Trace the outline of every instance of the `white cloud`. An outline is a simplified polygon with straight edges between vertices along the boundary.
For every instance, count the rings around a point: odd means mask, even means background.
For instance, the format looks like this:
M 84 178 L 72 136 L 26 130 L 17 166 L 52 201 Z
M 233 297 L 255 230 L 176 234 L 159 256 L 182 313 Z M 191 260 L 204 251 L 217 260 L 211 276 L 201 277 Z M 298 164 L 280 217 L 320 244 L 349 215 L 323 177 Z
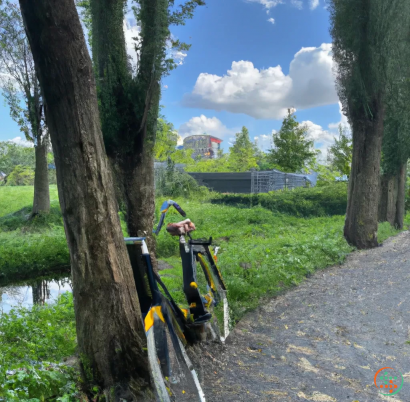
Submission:
M 136 44 L 140 39 L 140 35 L 141 29 L 136 23 L 135 19 L 131 18 L 127 18 L 129 19 L 124 19 L 123 24 L 123 28 L 125 37 L 126 47 L 127 53 L 130 58 L 130 61 L 134 70 L 135 70 L 138 64 L 138 53 L 136 50 Z
M 268 21 L 269 22 L 273 24 L 275 24 L 275 19 L 273 18 L 269 18 Z
M 135 19 L 128 13 L 126 17 L 123 22 L 123 27 L 125 38 L 126 46 L 126 50 L 129 57 L 132 67 L 135 72 L 138 65 L 138 61 L 139 53 L 136 49 L 136 45 L 141 38 L 141 27 L 137 24 Z M 188 54 L 181 51 L 172 49 L 171 41 L 167 41 L 167 47 L 168 55 L 173 58 L 177 65 L 182 65 Z M 175 39 L 175 37 L 171 35 L 172 39 Z
M 319 5 L 319 0 L 310 0 L 310 9 L 312 10 L 316 9 Z
M 303 0 L 247 0 L 245 1 L 256 3 L 258 3 L 265 7 L 266 10 L 269 15 L 270 10 L 279 5 L 289 3 L 294 7 L 298 9 L 303 9 Z M 313 10 L 317 8 L 319 4 L 319 0 L 309 0 L 310 5 L 310 9 Z
M 201 73 L 198 78 L 191 94 L 185 96 L 183 102 L 186 106 L 191 107 L 230 111 L 234 113 L 243 113 L 259 119 L 282 119 L 286 114 L 288 108 L 306 109 L 319 106 L 337 103 L 338 97 L 335 89 L 334 76 L 332 70 L 333 62 L 331 54 L 331 44 L 323 44 L 318 47 L 303 48 L 295 54 L 294 58 L 290 64 L 289 74 L 285 76 L 280 65 L 262 70 L 256 69 L 251 61 L 241 61 L 233 62 L 230 70 L 223 76 L 205 73 Z
M 184 138 L 191 135 L 201 135 L 205 133 L 222 139 L 230 136 L 234 135 L 235 131 L 226 127 L 219 119 L 215 117 L 209 118 L 204 115 L 199 116 L 191 118 L 189 121 L 181 125 L 178 131 L 180 136 Z
M 339 104 L 339 111 L 341 116 L 341 120 L 339 122 L 335 123 L 331 123 L 328 125 L 329 129 L 334 130 L 338 130 L 338 128 L 340 124 L 344 127 L 346 127 L 350 132 L 350 126 L 348 121 L 347 116 L 345 116 L 342 110 L 342 105 L 340 101 Z
M 318 159 L 322 161 L 322 162 L 326 161 L 327 157 L 328 150 L 331 145 L 333 145 L 334 141 L 335 133 L 330 132 L 322 128 L 323 127 L 308 120 L 301 122 L 301 125 L 306 125 L 308 129 L 307 135 L 309 139 L 314 141 L 315 148 L 321 151 L 321 153 Z
M 264 134 L 257 136 L 253 137 L 256 142 L 259 149 L 263 151 L 267 151 L 273 148 L 273 134 L 276 133 L 276 130 L 272 130 L 272 134 L 268 135 L 264 135 Z
M 291 3 L 292 5 L 300 10 L 303 8 L 303 4 L 302 0 L 291 0 Z
M 273 8 L 280 4 L 282 4 L 285 2 L 282 0 L 246 0 L 249 2 L 255 2 L 260 4 L 264 6 L 268 11 Z
M 23 138 L 19 136 L 8 141 L 25 147 L 34 147 L 34 143 Z

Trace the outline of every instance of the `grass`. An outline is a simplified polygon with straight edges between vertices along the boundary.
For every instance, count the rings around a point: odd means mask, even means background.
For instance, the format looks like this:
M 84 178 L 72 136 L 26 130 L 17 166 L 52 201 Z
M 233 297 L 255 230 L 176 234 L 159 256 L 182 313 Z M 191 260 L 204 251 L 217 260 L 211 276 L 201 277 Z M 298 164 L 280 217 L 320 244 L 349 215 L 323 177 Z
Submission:
M 197 228 L 194 237 L 213 237 L 215 245 L 220 245 L 219 264 L 228 287 L 228 292 L 233 320 L 237 321 L 248 311 L 255 308 L 264 299 L 299 283 L 307 276 L 330 265 L 341 263 L 352 249 L 346 242 L 343 236 L 344 216 L 303 218 L 276 212 L 260 206 L 248 208 L 216 204 L 200 200 L 177 199 Z M 76 375 L 74 371 L 55 364 L 74 353 L 76 346 L 72 296 L 64 296 L 54 305 L 29 309 L 16 309 L 7 314 L 0 314 L 0 331 L 2 338 L 0 345 L 0 377 L 7 380 L 0 380 L 0 401 L 41 401 L 53 394 L 58 396 L 46 400 L 69 402 L 77 400 Z M 47 277 L 55 267 L 68 267 L 69 257 L 55 186 L 51 186 L 51 212 L 48 216 L 27 220 L 31 207 L 33 187 L 0 187 L 0 286 L 11 279 L 25 281 L 29 278 Z M 178 255 L 178 239 L 170 236 L 163 229 L 158 238 L 158 253 L 160 258 L 167 261 L 173 268 L 161 272 L 162 279 L 178 302 L 184 303 L 184 295 L 182 291 L 182 272 Z M 399 232 L 384 223 L 379 226 L 379 242 Z M 176 222 L 181 218 L 172 208 L 167 216 L 167 222 Z M 157 219 L 162 200 L 157 201 Z M 410 216 L 406 216 L 406 225 L 410 225 Z
M 344 216 L 301 218 L 272 212 L 262 207 L 241 208 L 182 200 L 177 200 L 197 227 L 194 237 L 206 237 L 213 236 L 215 245 L 220 245 L 219 264 L 229 290 L 229 297 L 234 319 L 238 321 L 247 311 L 256 308 L 262 298 L 273 295 L 286 288 L 297 284 L 316 270 L 335 264 L 342 263 L 349 252 L 353 250 L 346 242 L 343 235 Z M 163 280 L 173 293 L 177 295 L 179 301 L 183 301 L 182 284 L 182 273 L 178 258 L 178 241 L 167 234 L 165 230 L 158 236 L 158 255 L 176 268 L 167 271 Z M 382 241 L 399 232 L 386 223 L 379 224 L 379 239 Z M 171 221 L 177 221 L 181 218 L 175 213 L 166 217 Z M 405 224 L 410 224 L 408 215 Z
M 52 401 L 74 402 L 79 400 L 77 387 L 78 377 L 76 371 L 58 363 L 66 357 L 74 354 L 76 350 L 76 338 L 73 299 L 71 294 L 67 293 L 62 295 L 56 303 L 44 306 L 35 306 L 30 309 L 18 308 L 12 310 L 7 314 L 0 314 L 0 331 L 2 338 L 0 345 L 0 401 L 14 402 L 23 401 L 31 402 Z

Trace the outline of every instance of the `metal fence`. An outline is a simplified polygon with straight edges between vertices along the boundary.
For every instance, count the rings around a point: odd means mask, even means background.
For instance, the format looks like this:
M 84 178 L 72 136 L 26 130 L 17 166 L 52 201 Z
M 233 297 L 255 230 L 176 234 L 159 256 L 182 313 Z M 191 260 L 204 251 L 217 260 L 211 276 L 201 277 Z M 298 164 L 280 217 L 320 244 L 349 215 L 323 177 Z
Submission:
M 306 175 L 301 174 L 285 173 L 277 170 L 265 171 L 258 171 L 254 170 L 250 172 L 232 173 L 206 173 L 186 172 L 192 177 L 201 185 L 203 185 L 217 192 L 226 193 L 264 193 L 277 190 L 289 189 L 289 190 L 300 187 L 316 186 L 317 173 Z M 156 183 L 166 179 L 167 162 L 155 162 L 155 177 Z M 177 164 L 173 167 L 178 170 L 183 171 L 185 165 L 181 164 Z
M 269 171 L 253 171 L 251 174 L 251 193 L 264 193 L 277 190 L 290 189 L 290 190 L 299 187 L 303 187 L 314 186 L 316 183 L 316 174 L 306 175 L 286 173 L 276 170 Z

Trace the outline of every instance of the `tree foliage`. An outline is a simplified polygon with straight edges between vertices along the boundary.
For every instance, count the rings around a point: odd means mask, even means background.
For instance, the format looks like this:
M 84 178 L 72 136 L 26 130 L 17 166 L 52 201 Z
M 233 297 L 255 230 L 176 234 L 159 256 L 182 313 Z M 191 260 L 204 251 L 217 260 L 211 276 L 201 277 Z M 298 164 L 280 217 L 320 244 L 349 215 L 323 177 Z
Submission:
M 34 62 L 26 35 L 18 4 L 7 0 L 2 5 L 0 9 L 0 72 L 2 73 L 1 86 L 3 96 L 10 110 L 10 115 L 15 122 L 19 125 L 27 140 L 36 143 L 41 143 L 46 135 L 45 125 L 43 118 L 43 102 L 35 70 Z
M 317 154 L 317 152 L 313 150 L 314 142 L 307 138 L 307 126 L 301 125 L 297 122 L 295 114 L 289 109 L 287 115 L 284 119 L 280 131 L 273 134 L 273 140 L 274 148 L 270 152 L 268 159 L 269 163 L 278 166 L 283 172 L 300 172 Z
M 155 159 L 159 161 L 166 161 L 171 155 L 175 153 L 178 139 L 178 134 L 171 123 L 167 122 L 164 118 L 159 118 L 157 125 L 156 137 L 156 141 L 154 149 L 155 155 Z
M 347 128 L 339 124 L 339 139 L 335 138 L 335 143 L 329 149 L 327 158 L 329 163 L 333 170 L 340 172 L 340 174 L 348 176 L 350 175 L 352 158 L 352 154 L 353 146 L 351 137 L 348 133 Z
M 399 49 L 403 44 L 403 34 L 409 25 L 403 26 L 398 21 L 404 22 L 402 16 L 408 8 L 405 0 L 394 0 L 390 1 L 378 0 L 332 0 L 330 4 L 331 22 L 331 32 L 333 39 L 333 56 L 337 66 L 337 87 L 340 100 L 347 115 L 353 125 L 360 121 L 374 121 L 380 112 L 378 104 L 385 94 L 387 89 L 387 85 L 392 81 L 392 72 L 400 62 Z
M 242 127 L 241 132 L 237 133 L 234 144 L 229 149 L 228 164 L 230 168 L 230 171 L 237 172 L 248 171 L 252 168 L 257 168 L 257 155 L 258 151 L 255 144 L 250 141 L 248 128 Z
M 5 185 L 10 186 L 19 186 L 34 185 L 34 170 L 27 166 L 18 165 L 14 167 L 11 173 L 7 176 L 5 181 Z
M 17 165 L 24 166 L 29 168 L 34 169 L 35 165 L 35 155 L 34 148 L 30 147 L 26 147 L 16 144 L 12 142 L 0 142 L 0 171 L 4 172 L 6 175 L 10 174 Z

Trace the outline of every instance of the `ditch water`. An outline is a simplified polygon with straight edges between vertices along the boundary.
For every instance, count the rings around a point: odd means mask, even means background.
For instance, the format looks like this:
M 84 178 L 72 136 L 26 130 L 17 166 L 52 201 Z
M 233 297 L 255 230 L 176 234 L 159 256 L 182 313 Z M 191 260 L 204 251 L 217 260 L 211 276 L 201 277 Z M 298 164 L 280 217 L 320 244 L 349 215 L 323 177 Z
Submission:
M 0 288 L 0 312 L 8 313 L 12 308 L 21 306 L 22 307 L 31 307 L 33 304 L 33 286 L 10 286 L 6 288 Z M 45 303 L 51 303 L 56 301 L 59 296 L 63 293 L 72 291 L 71 283 L 67 278 L 66 280 L 52 281 L 47 281 L 45 295 L 44 299 Z

